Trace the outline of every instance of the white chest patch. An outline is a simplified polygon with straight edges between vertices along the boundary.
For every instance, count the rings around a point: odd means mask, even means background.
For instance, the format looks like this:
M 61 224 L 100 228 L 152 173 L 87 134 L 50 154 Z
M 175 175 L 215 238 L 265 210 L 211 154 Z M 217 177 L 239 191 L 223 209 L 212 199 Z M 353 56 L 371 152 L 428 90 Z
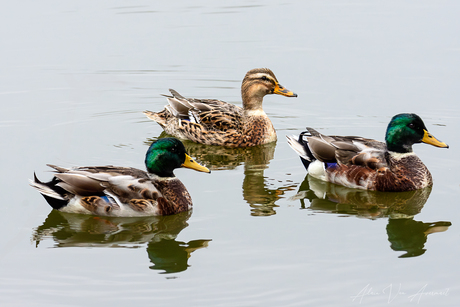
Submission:
M 395 160 L 397 161 L 410 156 L 414 156 L 417 155 L 413 152 L 408 153 L 404 153 L 390 152 L 391 157 Z

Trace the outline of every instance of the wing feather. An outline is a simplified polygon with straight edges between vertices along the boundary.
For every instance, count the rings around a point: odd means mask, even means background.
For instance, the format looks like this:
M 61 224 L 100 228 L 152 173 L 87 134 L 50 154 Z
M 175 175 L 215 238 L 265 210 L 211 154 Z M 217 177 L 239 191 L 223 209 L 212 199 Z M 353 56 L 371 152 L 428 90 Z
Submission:
M 373 169 L 377 169 L 387 166 L 386 156 L 385 158 L 386 147 L 385 143 L 371 139 L 354 136 L 330 136 L 324 135 L 311 128 L 307 128 L 308 134 L 304 135 L 304 141 L 316 159 L 322 162 L 331 163 L 336 163 L 349 166 L 354 165 L 367 167 Z

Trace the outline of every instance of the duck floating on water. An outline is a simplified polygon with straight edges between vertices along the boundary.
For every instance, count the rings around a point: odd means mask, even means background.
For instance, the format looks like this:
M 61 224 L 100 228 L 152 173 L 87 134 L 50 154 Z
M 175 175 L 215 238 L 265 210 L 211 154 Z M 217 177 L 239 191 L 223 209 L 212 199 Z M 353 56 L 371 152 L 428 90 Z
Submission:
M 298 138 L 287 136 L 289 145 L 298 153 L 305 167 L 310 175 L 319 179 L 348 187 L 380 191 L 391 191 L 398 192 L 415 190 L 424 188 L 433 184 L 431 173 L 421 160 L 412 150 L 412 145 L 420 142 L 443 148 L 448 148 L 447 144 L 438 140 L 429 133 L 421 118 L 415 114 L 404 113 L 393 116 L 386 130 L 385 143 L 371 139 L 353 136 L 326 136 L 311 128 L 307 128 L 307 131 L 301 133 Z
M 174 90 L 170 89 L 172 96 L 166 96 L 169 104 L 160 112 L 143 111 L 147 117 L 155 121 L 169 134 L 178 138 L 190 140 L 197 143 L 233 147 L 247 147 L 270 143 L 276 141 L 277 137 L 272 123 L 262 108 L 263 96 L 270 94 L 277 94 L 289 97 L 296 97 L 298 95 L 280 85 L 274 73 L 268 67 L 249 70 L 242 81 L 241 89 L 243 108 L 217 99 L 203 99 L 185 98 Z
M 102 166 L 96 166 L 65 168 L 53 165 L 48 165 L 57 172 L 50 182 L 41 182 L 34 173 L 34 180 L 30 180 L 30 185 L 39 191 L 53 208 L 62 212 L 123 217 L 167 215 L 175 214 L 192 209 L 192 200 L 185 186 L 173 173 L 174 169 L 182 167 L 193 169 L 202 172 L 210 173 L 210 170 L 191 159 L 181 141 L 174 138 L 164 138 L 153 142 L 147 151 L 145 161 L 147 172 L 132 167 Z

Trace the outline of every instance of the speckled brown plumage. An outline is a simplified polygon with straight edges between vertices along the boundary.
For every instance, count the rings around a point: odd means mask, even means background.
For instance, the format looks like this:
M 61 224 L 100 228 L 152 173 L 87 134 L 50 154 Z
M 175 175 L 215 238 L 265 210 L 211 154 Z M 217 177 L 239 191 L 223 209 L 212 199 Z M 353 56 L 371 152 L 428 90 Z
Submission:
M 82 206 L 88 210 L 89 211 L 95 214 L 110 214 L 110 213 L 114 208 L 119 210 L 119 206 L 115 203 L 108 203 L 104 201 L 101 197 L 97 196 L 88 196 L 82 198 L 81 201 Z
M 216 99 L 203 99 L 185 98 L 174 90 L 170 89 L 172 96 L 167 96 L 169 104 L 163 111 L 158 112 L 144 111 L 147 117 L 157 122 L 168 134 L 202 144 L 232 147 L 246 147 L 264 144 L 276 141 L 276 132 L 270 120 L 262 108 L 263 97 L 268 94 L 278 94 L 295 98 L 297 95 L 287 90 L 280 85 L 272 71 L 266 68 L 250 70 L 243 80 L 241 89 L 242 93 L 243 108 Z
M 138 212 L 145 212 L 149 206 L 151 206 L 153 200 L 139 199 L 133 199 L 129 201 L 128 204 L 132 209 Z
M 172 179 L 167 180 L 159 180 L 155 182 L 155 186 L 161 191 L 163 196 L 158 199 L 158 208 L 161 215 L 169 215 L 189 210 L 192 206 L 192 200 L 186 188 L 181 181 Z
M 323 162 L 330 163 L 326 165 L 326 180 L 330 182 L 342 185 L 380 191 L 410 191 L 433 185 L 432 178 L 430 173 L 421 160 L 413 153 L 403 156 L 389 153 L 386 148 L 385 143 L 369 139 L 355 137 L 327 136 L 320 134 L 313 129 L 309 128 L 309 132 L 313 132 L 311 136 L 307 137 L 309 149 L 314 157 Z
M 419 158 L 415 155 L 403 158 L 396 162 L 393 158 L 388 155 L 388 163 L 387 167 L 376 168 L 372 168 L 368 166 L 355 165 L 351 164 L 345 165 L 341 164 L 328 170 L 328 181 L 339 184 L 343 184 L 343 182 L 348 182 L 357 187 L 363 186 L 370 190 L 386 192 L 393 192 L 410 191 L 419 189 L 433 185 L 432 177 L 429 171 Z M 418 167 L 414 168 L 415 164 Z
M 348 146 L 345 146 L 347 140 L 346 137 L 338 137 L 332 136 L 327 140 L 335 145 L 329 149 L 332 150 L 331 155 L 335 157 L 335 161 L 330 162 L 339 162 L 336 166 L 332 167 L 327 170 L 328 181 L 340 184 L 347 182 L 357 187 L 363 186 L 370 190 L 394 192 L 401 191 L 409 191 L 431 186 L 433 183 L 430 172 L 420 159 L 420 158 L 413 153 L 402 156 L 388 152 L 384 143 L 373 140 L 365 139 L 362 141 L 358 138 L 354 137 L 348 137 Z M 360 142 L 364 145 L 357 148 L 356 144 Z M 313 146 L 309 148 L 315 150 Z M 363 148 L 367 148 L 363 153 Z
M 377 171 L 377 175 L 374 182 L 374 186 L 373 190 L 397 192 L 398 191 L 408 191 L 420 189 L 426 187 L 432 186 L 433 182 L 431 174 L 428 169 L 423 163 L 417 155 L 410 155 L 397 160 L 387 152 L 386 157 L 389 167 L 384 169 L 384 171 Z
M 448 148 L 447 144 L 438 140 L 428 132 L 421 118 L 415 114 L 402 113 L 394 116 L 387 127 L 385 143 L 370 139 L 352 136 L 330 136 L 324 135 L 311 128 L 307 128 L 307 131 L 301 133 L 298 139 L 288 136 L 288 143 L 299 155 L 303 164 L 311 176 L 323 180 L 348 187 L 388 192 L 399 192 L 416 190 L 432 186 L 434 181 L 428 169 L 417 155 L 412 151 L 412 145 L 416 143 L 425 143 L 442 148 Z

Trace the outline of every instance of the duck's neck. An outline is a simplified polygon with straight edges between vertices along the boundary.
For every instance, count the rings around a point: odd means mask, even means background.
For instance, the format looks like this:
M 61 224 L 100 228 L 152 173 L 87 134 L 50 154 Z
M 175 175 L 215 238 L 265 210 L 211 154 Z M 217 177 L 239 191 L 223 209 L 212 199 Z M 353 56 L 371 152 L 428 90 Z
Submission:
M 396 153 L 404 154 L 407 153 L 411 153 L 413 152 L 412 145 L 404 144 L 396 145 L 391 143 L 387 141 L 387 147 L 388 151 Z
M 388 128 L 385 137 L 385 141 L 388 151 L 399 153 L 408 153 L 413 152 L 412 147 L 412 145 L 415 143 L 408 140 L 406 135 L 401 134 L 399 130 L 393 128 L 393 129 Z
M 255 110 L 263 110 L 262 107 L 263 100 L 264 96 L 257 96 L 251 95 L 253 96 L 245 95 L 247 96 L 242 96 L 243 104 L 243 109 L 246 110 L 250 111 Z
M 244 110 L 262 110 L 263 97 L 267 94 L 261 91 L 257 91 L 255 85 L 250 82 L 244 82 L 241 89 L 241 93 L 243 106 Z

